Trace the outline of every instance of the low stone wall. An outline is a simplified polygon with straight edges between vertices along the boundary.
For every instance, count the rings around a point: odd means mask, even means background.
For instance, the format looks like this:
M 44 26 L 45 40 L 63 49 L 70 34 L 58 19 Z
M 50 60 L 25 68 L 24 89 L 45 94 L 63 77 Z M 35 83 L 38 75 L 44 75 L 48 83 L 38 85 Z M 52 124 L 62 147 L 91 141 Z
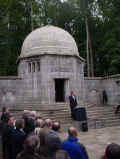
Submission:
M 120 104 L 120 74 L 116 75 L 115 75 L 104 77 L 93 77 L 95 78 L 91 77 L 85 77 L 85 99 L 87 100 L 86 102 L 94 104 L 98 104 L 102 103 L 102 94 L 103 90 L 105 90 L 107 94 L 108 98 L 108 104 L 113 104 L 111 105 L 116 104 L 114 105 Z
M 120 104 L 120 73 L 119 75 L 115 75 L 106 77 L 103 79 L 103 87 L 106 91 L 108 96 L 108 103 L 111 104 L 116 104 L 114 105 Z
M 103 83 L 102 78 L 89 78 L 85 77 L 85 102 L 93 104 L 100 104 L 102 101 L 102 97 Z
M 102 102 L 102 91 L 105 90 L 107 94 L 108 98 L 108 104 L 110 104 L 115 105 L 120 104 L 120 75 L 112 75 L 114 76 L 102 77 L 93 77 L 95 78 L 88 77 L 90 78 L 86 77 L 84 79 L 84 102 L 92 104 L 101 104 Z M 23 101 L 24 96 L 23 91 L 24 93 L 23 87 L 24 89 L 24 80 L 16 76 L 14 77 L 0 77 L 0 103 L 1 107 L 4 106 L 16 106 L 17 103 L 21 103 L 21 101 Z M 82 91 L 81 93 L 83 94 Z

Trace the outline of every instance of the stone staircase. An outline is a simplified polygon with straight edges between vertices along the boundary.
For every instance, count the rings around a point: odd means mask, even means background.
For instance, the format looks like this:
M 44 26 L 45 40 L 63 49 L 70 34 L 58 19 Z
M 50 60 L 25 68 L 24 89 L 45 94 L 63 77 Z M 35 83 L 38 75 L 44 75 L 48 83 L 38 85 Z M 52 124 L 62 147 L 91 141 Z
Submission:
M 40 104 L 37 102 L 35 103 L 31 101 L 31 103 L 27 102 L 21 103 L 16 106 L 18 107 L 11 107 L 10 110 L 15 117 L 16 119 L 21 117 L 23 113 L 23 110 L 28 110 L 35 111 L 40 114 L 40 116 L 44 119 L 50 118 L 53 121 L 60 121 L 64 128 L 65 129 L 67 130 L 68 127 L 72 125 L 77 126 L 75 127 L 80 127 L 80 122 L 74 121 L 71 119 L 71 115 L 69 107 L 69 104 L 65 103 L 44 104 Z M 115 111 L 115 107 L 112 105 L 92 105 L 88 104 L 86 105 L 86 109 L 88 120 L 88 128 L 91 129 L 103 128 L 104 127 L 116 126 L 120 125 L 120 113 L 116 114 L 114 113 Z
M 88 106 L 86 109 L 87 111 L 88 123 L 88 127 L 91 128 L 101 128 L 105 127 L 116 126 L 120 125 L 120 113 L 116 114 L 114 113 L 115 111 L 115 107 L 112 105 L 91 105 L 92 106 Z
M 71 114 L 69 109 L 69 105 L 66 103 L 57 103 L 50 105 L 52 104 L 43 104 L 35 103 L 31 103 L 25 102 L 27 103 L 22 103 L 18 105 L 16 106 L 18 107 L 12 107 L 10 108 L 10 112 L 14 115 L 16 119 L 21 117 L 23 113 L 23 110 L 28 110 L 35 111 L 40 114 L 40 115 L 43 119 L 47 119 L 48 118 L 52 119 L 52 121 L 59 121 L 63 124 L 68 124 L 72 123 Z

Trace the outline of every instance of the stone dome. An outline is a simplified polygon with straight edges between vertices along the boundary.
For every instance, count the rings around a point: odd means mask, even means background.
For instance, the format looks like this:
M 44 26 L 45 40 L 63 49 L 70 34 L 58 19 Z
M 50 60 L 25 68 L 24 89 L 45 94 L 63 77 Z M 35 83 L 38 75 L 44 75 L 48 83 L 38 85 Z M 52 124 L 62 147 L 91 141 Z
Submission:
M 28 35 L 23 44 L 21 53 L 19 58 L 29 57 L 33 57 L 34 56 L 47 54 L 62 55 L 66 55 L 77 56 L 79 57 L 78 49 L 75 41 L 71 35 L 66 31 L 62 29 L 51 25 L 47 25 L 47 26 L 39 28 L 33 31 Z

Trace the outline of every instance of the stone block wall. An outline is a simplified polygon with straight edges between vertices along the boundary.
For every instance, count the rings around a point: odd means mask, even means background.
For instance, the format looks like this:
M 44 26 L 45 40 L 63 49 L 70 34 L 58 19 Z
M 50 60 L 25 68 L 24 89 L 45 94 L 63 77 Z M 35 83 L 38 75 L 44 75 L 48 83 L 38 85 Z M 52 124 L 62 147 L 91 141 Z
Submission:
M 23 98 L 22 91 L 22 80 L 20 78 L 16 77 L 0 77 L 0 105 L 1 107 L 6 106 L 8 107 L 12 106 L 16 106 L 17 103 L 21 102 Z
M 65 83 L 64 82 L 65 96 L 65 102 L 68 102 L 68 98 L 72 90 L 76 93 L 78 98 L 78 103 L 79 101 L 83 101 L 84 91 L 84 73 L 83 69 L 84 67 L 84 63 L 78 57 L 70 56 L 66 56 L 48 55 L 44 55 L 39 57 L 33 58 L 28 58 L 20 61 L 19 66 L 19 77 L 21 77 L 23 81 L 23 91 L 24 97 L 28 100 L 32 99 L 32 101 L 38 101 L 43 104 L 48 103 L 48 104 L 55 103 L 55 79 L 64 79 Z M 39 60 L 40 65 L 40 69 L 38 72 L 37 68 L 37 64 Z M 32 64 L 35 64 L 35 71 L 33 67 L 34 65 Z M 28 68 L 31 67 L 30 69 Z
M 77 96 L 78 102 L 80 106 L 84 106 L 84 103 L 97 104 L 102 104 L 102 91 L 105 90 L 107 94 L 108 98 L 108 104 L 110 104 L 115 105 L 120 104 L 120 75 L 116 75 L 107 77 L 102 77 L 96 78 L 98 77 L 91 78 L 85 77 L 84 79 L 84 64 L 79 58 L 71 56 L 62 56 L 50 55 L 52 56 L 46 55 L 45 55 L 38 57 L 34 58 L 30 58 L 22 60 L 19 64 L 18 71 L 18 77 L 0 77 L 0 103 L 1 107 L 4 106 L 15 106 L 18 104 L 27 102 L 30 103 L 35 103 L 50 104 L 55 103 L 55 79 L 64 79 L 65 83 L 64 82 L 65 96 L 65 102 L 68 102 L 68 98 L 70 94 L 71 90 L 75 92 Z
M 120 73 L 119 75 L 115 75 L 106 77 L 103 79 L 103 86 L 107 93 L 108 97 L 108 103 L 111 104 L 115 105 L 120 104 Z
M 120 75 L 112 75 L 114 76 L 110 76 L 102 78 L 96 78 L 98 77 L 90 78 L 91 77 L 87 78 L 86 76 L 85 81 L 85 91 L 86 93 L 85 92 L 86 101 L 84 102 L 95 104 L 101 104 L 102 102 L 102 91 L 105 90 L 107 94 L 108 98 L 108 104 L 110 104 L 115 105 L 120 104 Z
M 98 104 L 102 103 L 102 97 L 103 83 L 102 78 L 97 78 L 93 77 L 95 78 L 89 78 L 91 77 L 87 78 L 89 77 L 85 77 L 85 102 L 92 104 Z

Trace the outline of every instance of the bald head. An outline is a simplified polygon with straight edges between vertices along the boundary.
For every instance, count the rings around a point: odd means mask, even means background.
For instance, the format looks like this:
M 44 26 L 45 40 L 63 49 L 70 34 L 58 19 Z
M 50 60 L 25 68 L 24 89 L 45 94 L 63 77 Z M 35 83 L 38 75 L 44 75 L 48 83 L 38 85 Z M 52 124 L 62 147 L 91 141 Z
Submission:
M 55 131 L 59 131 L 60 127 L 60 123 L 58 122 L 54 122 L 52 126 L 52 129 Z
M 70 127 L 68 130 L 68 132 L 69 136 L 76 137 L 78 136 L 78 132 L 76 128 L 74 127 Z
M 51 119 L 46 119 L 45 122 L 45 126 L 48 126 L 46 127 L 51 128 L 52 124 L 52 123 Z

